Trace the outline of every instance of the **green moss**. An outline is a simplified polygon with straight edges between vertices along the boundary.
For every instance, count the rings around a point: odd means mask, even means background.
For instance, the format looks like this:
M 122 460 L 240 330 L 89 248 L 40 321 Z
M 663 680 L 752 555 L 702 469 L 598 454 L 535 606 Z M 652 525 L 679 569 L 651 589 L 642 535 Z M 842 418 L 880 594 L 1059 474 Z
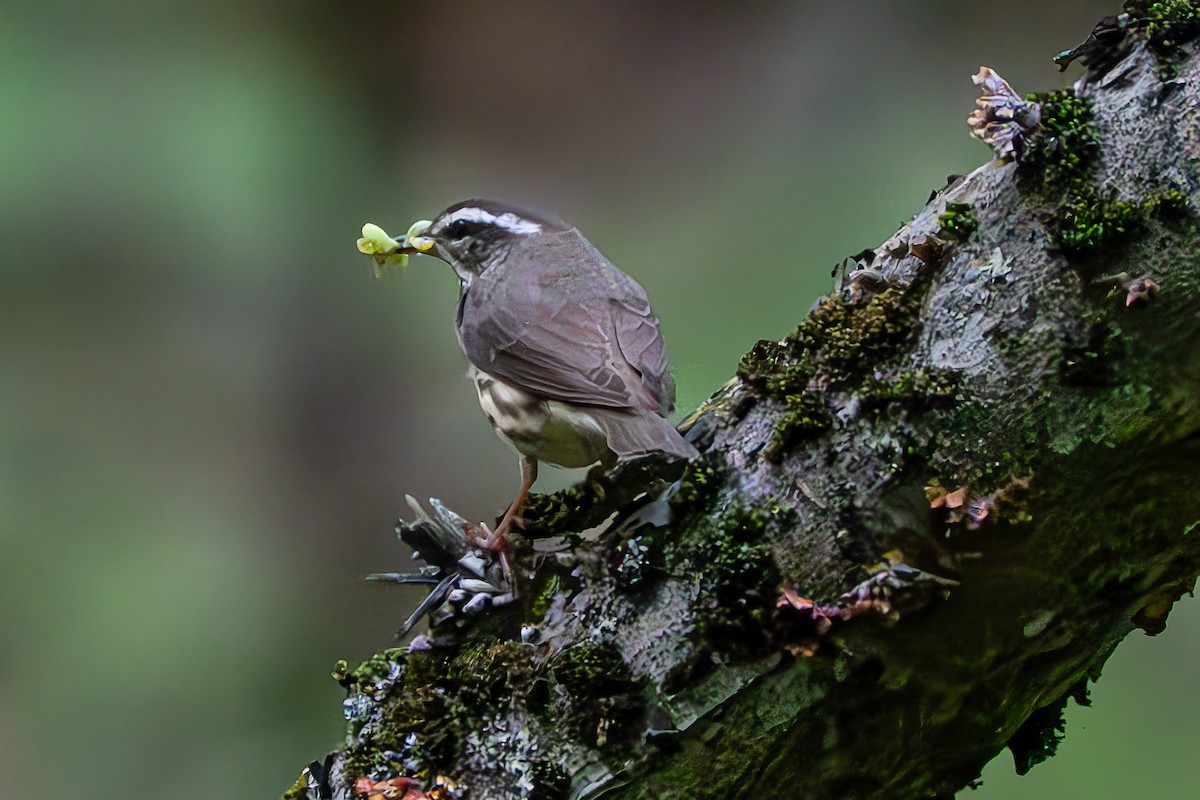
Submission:
M 1143 220 L 1139 207 L 1134 203 L 1101 197 L 1090 188 L 1073 198 L 1062 208 L 1058 233 L 1060 244 L 1069 252 L 1079 252 L 1114 242 L 1138 228 Z
M 461 737 L 481 724 L 480 715 L 508 696 L 524 696 L 531 710 L 538 695 L 534 687 L 542 672 L 532 646 L 510 641 L 490 641 L 465 644 L 458 652 L 433 650 L 395 655 L 397 650 L 386 651 L 369 659 L 347 675 L 345 682 L 351 691 L 347 704 L 351 743 L 346 749 L 346 771 L 351 777 L 368 776 L 376 780 L 399 775 L 405 761 L 421 764 L 425 775 L 450 769 L 461 749 Z M 358 736 L 370 726 L 370 737 Z M 383 664 L 390 665 L 384 675 Z
M 1118 242 L 1129 234 L 1140 230 L 1152 219 L 1176 223 L 1190 213 L 1190 203 L 1186 195 L 1176 190 L 1169 190 L 1151 195 L 1139 203 L 1100 197 L 1090 186 L 1063 205 L 1058 230 L 1060 243 L 1068 252 L 1079 253 Z
M 699 509 L 676 528 L 686 535 L 666 549 L 664 571 L 676 575 L 687 575 L 696 588 L 686 617 L 691 623 L 690 636 L 698 647 L 695 653 L 666 678 L 664 686 L 680 685 L 696 679 L 698 672 L 712 667 L 713 661 L 707 654 L 717 652 L 734 658 L 755 657 L 762 654 L 770 639 L 770 615 L 778 595 L 781 580 L 770 545 L 769 529 L 793 524 L 796 510 L 785 505 L 759 510 L 733 504 L 723 508 Z
M 634 678 L 620 651 L 613 644 L 584 641 L 567 648 L 552 659 L 549 666 L 555 683 L 575 698 L 586 698 L 586 702 L 571 701 L 567 706 L 566 724 L 590 744 L 605 748 L 613 755 L 628 751 L 640 737 L 640 726 L 636 725 L 644 713 L 645 701 L 641 686 Z
M 623 590 L 638 591 L 652 585 L 668 574 L 664 553 L 672 546 L 669 528 L 646 525 L 640 528 L 632 535 L 619 536 L 613 543 L 610 575 Z M 719 500 L 726 471 L 718 454 L 706 454 L 686 464 L 668 501 L 672 518 L 677 520 L 691 515 L 702 516 L 710 512 Z
M 500 699 L 528 686 L 539 671 L 533 660 L 534 648 L 524 643 L 512 641 L 473 642 L 464 646 L 448 665 L 446 677 L 452 691 L 458 696 L 471 696 L 486 702 L 481 707 L 487 707 L 486 701 Z
M 614 645 L 585 641 L 567 648 L 557 655 L 550 664 L 556 682 L 571 694 L 580 697 L 587 697 L 597 692 L 602 693 L 627 687 L 632 681 L 632 675 L 618 649 Z
M 438 746 L 444 743 L 443 739 L 429 733 L 434 721 L 441 719 L 445 712 L 445 703 L 435 679 L 445 670 L 446 657 L 434 652 L 409 653 L 403 648 L 393 648 L 374 655 L 351 670 L 345 669 L 345 662 L 340 662 L 334 674 L 348 690 L 347 715 L 351 743 L 346 750 L 346 772 L 353 777 L 369 776 L 375 779 L 395 776 L 401 767 L 393 761 L 395 754 L 383 748 L 383 743 L 391 743 L 399 749 L 410 732 L 421 734 L 421 745 L 406 755 L 418 755 L 421 760 L 446 759 L 449 750 L 438 751 Z M 359 735 L 370 724 L 372 734 L 361 741 Z
M 923 282 L 904 288 L 896 286 L 857 303 L 838 297 L 825 299 L 805 318 L 790 336 L 779 342 L 761 341 L 739 362 L 738 376 L 747 384 L 783 406 L 762 455 L 775 461 L 800 440 L 823 433 L 833 425 L 826 396 L 831 392 L 845 392 L 883 400 L 889 395 L 915 400 L 922 389 L 943 397 L 953 396 L 948 376 L 906 375 L 893 361 L 902 354 L 917 325 L 917 314 L 927 284 Z M 968 236 L 969 216 L 960 209 L 955 211 L 954 224 L 959 234 Z M 899 374 L 896 379 L 880 379 L 879 375 Z
M 1146 2 L 1142 0 L 1129 0 L 1124 5 L 1124 9 L 1131 19 L 1131 26 L 1142 32 L 1151 48 L 1162 58 L 1174 59 L 1180 54 L 1179 50 L 1182 45 L 1200 36 L 1200 5 L 1193 0 L 1163 0 L 1159 2 Z
M 430 685 L 408 687 L 389 708 L 388 723 L 393 730 L 407 732 L 421 732 L 427 730 L 427 723 L 432 719 L 437 719 L 444 708 L 442 701 L 434 687 Z
M 1027 95 L 1027 99 L 1041 106 L 1041 121 L 1037 134 L 1031 138 L 1021 158 L 1022 183 L 1050 196 L 1076 196 L 1087 187 L 1099 149 L 1099 138 L 1092 124 L 1092 106 L 1090 101 L 1077 97 L 1071 88 Z
M 822 394 L 812 391 L 804 391 L 784 397 L 788 409 L 777 417 L 771 437 L 763 451 L 764 458 L 775 461 L 788 449 L 803 439 L 816 435 L 830 428 L 832 424 L 832 418 Z
M 710 457 L 702 457 L 689 463 L 679 481 L 679 487 L 670 500 L 672 507 L 680 510 L 707 507 L 708 503 L 719 491 L 722 471 L 718 469 L 718 464 Z
M 934 399 L 949 399 L 955 397 L 959 386 L 959 375 L 956 371 L 931 368 L 922 368 L 915 370 L 905 370 L 892 375 L 878 373 L 867 378 L 862 387 L 862 396 L 865 403 L 872 404 L 918 401 L 926 401 Z
M 393 729 L 406 732 L 424 730 L 428 721 L 439 717 L 444 707 L 437 683 L 446 670 L 447 656 L 431 651 L 413 653 L 408 656 L 399 689 L 389 700 L 387 722 Z
M 532 600 L 528 603 L 529 617 L 529 622 L 540 622 L 545 616 L 557 596 L 564 591 L 565 584 L 561 575 L 554 571 L 548 569 L 535 573 L 535 584 Z
M 941 237 L 961 242 L 967 240 L 977 227 L 977 223 L 973 209 L 970 204 L 958 202 L 951 202 L 946 204 L 946 210 L 938 218 Z
M 583 531 L 600 524 L 614 512 L 626 507 L 643 493 L 657 494 L 673 483 L 688 463 L 682 459 L 664 456 L 640 458 L 623 464 L 616 470 L 599 465 L 594 467 L 583 482 L 554 494 L 531 496 L 523 514 L 529 534 L 534 537 L 548 532 L 560 534 Z
M 405 687 L 404 692 L 390 708 L 383 734 L 373 737 L 376 742 L 405 742 L 410 731 L 418 734 L 411 746 L 412 758 L 431 772 L 443 772 L 450 769 L 461 749 L 461 739 L 482 725 L 482 717 L 507 697 L 528 697 L 527 705 L 532 711 L 539 693 L 533 687 L 543 671 L 535 659 L 535 647 L 518 642 L 490 640 L 466 644 L 455 654 L 449 656 L 431 652 L 427 654 L 430 659 Z
M 831 386 L 848 387 L 855 385 L 865 375 L 873 373 L 880 360 L 894 353 L 907 341 L 914 329 L 916 308 L 923 294 L 910 286 L 909 290 L 892 288 L 873 296 L 865 303 L 851 304 L 839 298 L 826 300 L 799 325 L 791 339 L 828 381 Z
M 813 365 L 802 359 L 804 353 L 798 352 L 792 339 L 786 339 L 780 342 L 761 340 L 740 360 L 736 375 L 746 383 L 762 389 L 768 396 L 778 399 L 804 389 L 813 377 Z
M 368 692 L 372 692 L 393 674 L 397 665 L 406 662 L 407 648 L 389 648 L 373 655 L 362 662 L 352 670 L 347 670 L 345 661 L 339 661 L 333 673 L 335 680 L 348 689 Z
M 703 552 L 696 554 L 704 568 L 697 570 L 698 591 L 692 608 L 697 639 L 719 650 L 739 653 L 754 652 L 765 642 L 769 615 L 779 592 L 780 578 L 766 535 L 770 513 L 761 510 L 733 507 L 721 515 L 703 534 Z
M 447 656 L 444 652 L 431 650 L 429 651 L 417 651 L 409 653 L 406 659 L 406 670 L 404 678 L 404 684 L 406 688 L 411 688 L 425 686 L 432 684 L 444 675 L 446 668 Z
M 784 400 L 789 397 L 798 397 L 815 382 L 837 388 L 847 387 L 872 370 L 878 359 L 895 351 L 911 334 L 920 291 L 891 288 L 863 302 L 853 304 L 839 297 L 827 298 L 805 318 L 788 338 L 780 342 L 761 341 L 740 361 L 738 374 L 746 383 L 761 388 L 769 397 Z
M 306 800 L 308 795 L 307 788 L 307 782 L 303 774 L 297 778 L 294 784 L 285 791 L 282 796 L 282 800 Z
M 585 481 L 553 494 L 531 494 L 522 515 L 526 520 L 554 531 L 568 530 L 573 526 L 574 518 L 578 516 L 579 510 L 594 507 L 602 498 L 598 485 L 593 481 Z
M 1148 215 L 1167 222 L 1177 222 L 1191 215 L 1192 209 L 1190 199 L 1182 191 L 1171 189 L 1151 195 L 1143 204 L 1143 209 Z
M 1042 121 L 1038 132 L 1029 142 L 1021 161 L 1021 185 L 1041 195 L 1047 207 L 1042 218 L 1055 233 L 1060 244 L 1069 252 L 1078 252 L 1101 244 L 1127 232 L 1132 225 L 1129 203 L 1109 202 L 1098 196 L 1091 179 L 1099 149 L 1098 136 L 1092 125 L 1092 107 L 1090 101 L 1078 98 L 1071 88 L 1051 92 L 1028 95 L 1028 99 L 1041 105 Z
M 1041 195 L 1045 206 L 1042 217 L 1056 236 L 1061 247 L 1069 254 L 1080 255 L 1109 248 L 1143 227 L 1150 218 L 1179 219 L 1188 213 L 1189 205 L 1186 195 L 1176 190 L 1169 190 L 1152 196 L 1139 203 L 1104 195 L 1094 186 L 1093 173 L 1099 150 L 1098 136 L 1092 125 L 1091 102 L 1077 97 L 1070 88 L 1047 93 L 1029 95 L 1029 99 L 1042 105 L 1042 122 L 1038 134 L 1031 139 L 1021 162 L 1022 187 Z

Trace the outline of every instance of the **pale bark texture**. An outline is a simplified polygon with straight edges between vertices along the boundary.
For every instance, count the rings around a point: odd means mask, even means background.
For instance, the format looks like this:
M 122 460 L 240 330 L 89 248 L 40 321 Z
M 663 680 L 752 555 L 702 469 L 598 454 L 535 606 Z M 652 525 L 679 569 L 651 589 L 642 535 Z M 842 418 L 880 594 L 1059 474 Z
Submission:
M 1042 98 L 1040 126 L 1018 134 L 1019 162 L 991 162 L 945 186 L 886 243 L 862 255 L 786 341 L 758 343 L 734 378 L 692 419 L 689 434 L 704 454 L 694 464 L 634 463 L 535 504 L 529 515 L 540 538 L 515 542 L 509 555 L 520 596 L 504 606 L 497 567 L 483 573 L 498 591 L 457 613 L 431 629 L 430 649 L 386 651 L 342 679 L 348 691 L 348 742 L 290 789 L 290 797 L 350 797 L 356 787 L 398 797 L 531 798 L 944 798 L 970 783 L 1006 744 L 1025 768 L 1053 752 L 1060 711 L 1135 626 L 1158 633 L 1174 600 L 1191 589 L 1200 566 L 1200 254 L 1196 210 L 1200 201 L 1200 62 L 1191 51 L 1194 23 L 1179 22 L 1173 41 L 1131 17 L 1100 32 L 1076 91 Z M 410 541 L 430 533 L 417 525 L 402 531 Z

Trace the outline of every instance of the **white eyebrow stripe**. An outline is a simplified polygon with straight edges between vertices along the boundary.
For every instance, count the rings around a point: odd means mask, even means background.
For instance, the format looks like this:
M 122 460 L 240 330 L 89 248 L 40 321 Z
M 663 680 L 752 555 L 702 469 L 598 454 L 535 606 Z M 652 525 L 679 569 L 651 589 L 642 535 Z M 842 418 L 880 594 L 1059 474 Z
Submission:
M 457 210 L 443 220 L 439 228 L 439 232 L 451 223 L 458 221 L 474 222 L 494 225 L 513 233 L 524 235 L 539 233 L 542 229 L 541 225 L 511 212 L 506 212 L 500 215 L 493 214 L 481 208 L 473 207 L 465 207 Z

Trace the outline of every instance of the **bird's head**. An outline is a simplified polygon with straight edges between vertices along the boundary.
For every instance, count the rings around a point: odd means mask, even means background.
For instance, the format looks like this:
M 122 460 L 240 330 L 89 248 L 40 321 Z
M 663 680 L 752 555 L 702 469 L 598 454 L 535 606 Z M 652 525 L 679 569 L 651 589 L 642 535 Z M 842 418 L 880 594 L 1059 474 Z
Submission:
M 422 219 L 411 226 L 403 241 L 406 250 L 436 257 L 448 263 L 464 284 L 470 284 L 474 278 L 506 257 L 514 246 L 533 237 L 566 231 L 570 227 L 560 219 L 501 201 L 476 199 L 459 202 L 448 208 L 431 221 Z

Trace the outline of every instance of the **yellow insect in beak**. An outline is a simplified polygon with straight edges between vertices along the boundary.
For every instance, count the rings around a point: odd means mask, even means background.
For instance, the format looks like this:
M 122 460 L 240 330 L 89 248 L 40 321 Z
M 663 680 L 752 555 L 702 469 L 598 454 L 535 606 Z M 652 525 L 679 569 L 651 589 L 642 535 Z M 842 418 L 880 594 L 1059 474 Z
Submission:
M 426 252 L 433 248 L 435 239 L 423 235 L 433 224 L 427 220 L 420 220 L 412 225 L 403 237 L 392 237 L 381 227 L 373 223 L 364 224 L 361 237 L 357 241 L 357 247 L 360 252 L 371 256 L 375 263 L 375 276 L 380 279 L 391 269 L 396 266 L 403 267 L 407 265 L 409 255 Z
M 426 252 L 434 246 L 435 242 L 433 238 L 424 236 L 431 226 L 432 222 L 428 220 L 419 220 L 411 225 L 407 233 L 404 238 L 406 246 L 418 252 Z
M 404 243 L 391 237 L 379 226 L 372 223 L 366 223 L 362 229 L 362 235 L 357 241 L 357 247 L 360 252 L 371 256 L 375 263 L 375 278 L 381 278 L 394 266 L 405 267 L 409 258 Z
M 434 244 L 432 239 L 419 236 L 432 224 L 427 221 L 421 221 L 411 226 L 407 235 L 397 238 L 391 237 L 384 229 L 373 223 L 364 224 L 361 237 L 357 241 L 357 247 L 360 252 L 371 256 L 375 263 L 375 276 L 380 279 L 392 268 L 396 266 L 403 267 L 407 265 L 409 254 L 428 251 Z

